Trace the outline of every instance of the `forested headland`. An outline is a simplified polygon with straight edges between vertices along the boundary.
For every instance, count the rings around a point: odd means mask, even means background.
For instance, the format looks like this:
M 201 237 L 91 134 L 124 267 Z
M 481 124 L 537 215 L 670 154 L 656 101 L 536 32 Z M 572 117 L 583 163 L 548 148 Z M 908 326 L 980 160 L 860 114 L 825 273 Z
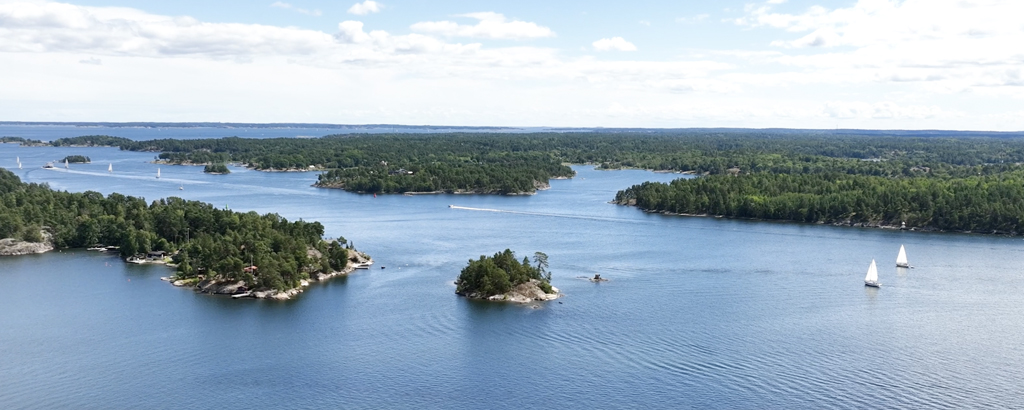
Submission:
M 301 282 L 318 274 L 341 271 L 347 268 L 350 256 L 344 238 L 327 242 L 323 238 L 324 228 L 319 222 L 289 221 L 276 214 L 244 213 L 215 208 L 211 204 L 171 197 L 147 203 L 144 199 L 113 193 L 106 197 L 96 192 L 73 193 L 53 190 L 44 184 L 24 183 L 12 172 L 0 168 L 0 238 L 15 238 L 31 242 L 41 242 L 45 231 L 56 248 L 77 248 L 98 245 L 117 246 L 122 257 L 156 251 L 164 251 L 174 255 L 178 279 L 189 281 L 207 280 L 242 281 L 247 290 L 290 290 L 299 287 Z

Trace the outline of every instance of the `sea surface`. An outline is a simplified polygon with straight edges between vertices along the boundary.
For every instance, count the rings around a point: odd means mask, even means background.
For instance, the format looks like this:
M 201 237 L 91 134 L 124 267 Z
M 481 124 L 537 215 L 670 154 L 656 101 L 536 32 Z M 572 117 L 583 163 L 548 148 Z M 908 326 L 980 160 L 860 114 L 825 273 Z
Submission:
M 643 181 L 668 181 L 680 176 L 639 171 L 600 171 L 577 165 L 575 179 L 552 181 L 550 189 L 533 196 L 363 195 L 311 187 L 315 173 L 265 173 L 233 167 L 230 175 L 205 175 L 201 167 L 152 165 L 153 153 L 125 152 L 110 148 L 45 148 L 0 144 L 0 164 L 25 180 L 68 191 L 117 192 L 153 200 L 174 195 L 240 211 L 275 212 L 288 218 L 322 222 L 329 237 L 343 236 L 376 259 L 375 268 L 311 287 L 292 301 L 239 300 L 199 294 L 159 280 L 172 273 L 167 267 L 128 265 L 113 256 L 79 250 L 0 258 L 0 408 L 13 409 L 443 408 L 448 409 L 601 408 L 1024 408 L 1024 240 L 1018 237 L 931 233 L 660 215 L 609 204 L 616 191 Z M 508 248 L 523 258 L 541 250 L 549 255 L 554 284 L 566 294 L 556 301 L 523 306 L 469 301 L 455 295 L 453 281 L 468 260 Z M 94 163 L 48 170 L 41 166 L 70 154 L 90 155 Z M 872 258 L 878 260 L 882 289 L 864 288 L 862 279 Z M 899 245 L 905 244 L 913 270 L 893 267 Z M 609 282 L 592 283 L 582 278 L 600 274 Z

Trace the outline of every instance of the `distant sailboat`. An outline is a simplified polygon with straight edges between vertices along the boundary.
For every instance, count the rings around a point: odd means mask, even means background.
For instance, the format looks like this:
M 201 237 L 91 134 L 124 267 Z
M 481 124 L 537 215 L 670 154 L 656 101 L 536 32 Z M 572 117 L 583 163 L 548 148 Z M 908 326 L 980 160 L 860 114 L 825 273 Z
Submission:
M 182 184 L 180 187 L 179 185 L 179 190 L 183 190 L 184 189 Z
M 108 172 L 112 173 L 112 163 L 108 165 Z
M 69 164 L 67 159 L 65 159 L 65 164 L 64 164 L 66 169 L 68 169 L 69 168 Z
M 865 286 L 874 287 L 879 287 L 881 286 L 878 280 L 878 276 L 876 264 L 875 260 L 873 259 L 870 264 L 869 268 L 865 277 Z
M 158 168 L 157 174 L 156 178 L 159 179 L 161 175 L 160 173 L 160 169 Z
M 896 266 L 904 268 L 910 268 L 906 254 L 905 247 L 901 245 L 896 262 Z

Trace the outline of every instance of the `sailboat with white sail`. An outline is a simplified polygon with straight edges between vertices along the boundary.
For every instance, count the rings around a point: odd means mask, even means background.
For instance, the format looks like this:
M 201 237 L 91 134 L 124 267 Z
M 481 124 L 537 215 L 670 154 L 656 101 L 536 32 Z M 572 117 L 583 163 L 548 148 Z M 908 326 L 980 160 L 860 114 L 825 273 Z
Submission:
M 108 172 L 112 173 L 112 164 L 111 162 L 108 166 Z
M 897 258 L 896 263 L 896 267 L 907 268 L 911 268 L 911 266 L 909 265 L 904 245 L 901 245 Z
M 161 177 L 160 170 L 158 167 L 157 174 L 156 178 L 159 179 Z
M 899 247 L 899 255 L 896 255 L 896 268 L 914 268 L 910 266 L 910 262 L 906 261 L 906 248 L 904 248 L 902 244 Z
M 67 159 L 65 159 L 65 165 L 64 163 L 65 169 L 69 169 L 69 163 Z
M 865 277 L 865 286 L 878 288 L 882 285 L 878 281 L 878 275 L 876 263 L 874 259 L 872 260 Z

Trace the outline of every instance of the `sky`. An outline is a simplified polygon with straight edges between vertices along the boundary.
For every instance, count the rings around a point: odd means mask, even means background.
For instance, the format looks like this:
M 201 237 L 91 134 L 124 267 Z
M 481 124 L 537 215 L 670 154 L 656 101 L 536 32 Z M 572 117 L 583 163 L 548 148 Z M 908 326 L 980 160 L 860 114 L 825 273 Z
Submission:
M 1024 125 L 1024 0 L 730 0 L 538 1 L 292 0 L 288 1 L 196 0 L 80 0 L 73 3 L 37 0 L 0 0 L 0 121 L 314 122 L 318 123 L 482 126 L 625 127 L 667 128 L 684 127 L 923 129 L 1021 131 Z

